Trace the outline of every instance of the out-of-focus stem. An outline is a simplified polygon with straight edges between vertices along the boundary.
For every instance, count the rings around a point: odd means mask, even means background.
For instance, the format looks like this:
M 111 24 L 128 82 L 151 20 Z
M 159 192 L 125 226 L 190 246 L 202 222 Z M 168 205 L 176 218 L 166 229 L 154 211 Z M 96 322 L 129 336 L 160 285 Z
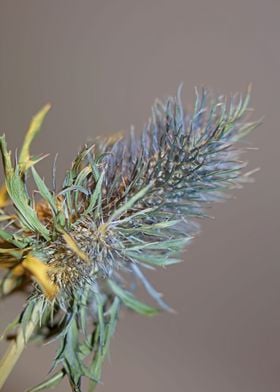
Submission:
M 24 331 L 20 328 L 15 339 L 11 342 L 7 350 L 3 356 L 0 361 L 0 390 L 1 390 L 6 381 L 13 369 L 21 355 L 26 345 L 33 333 L 38 323 L 39 317 L 39 313 L 37 308 L 35 307 L 30 320 L 26 327 Z

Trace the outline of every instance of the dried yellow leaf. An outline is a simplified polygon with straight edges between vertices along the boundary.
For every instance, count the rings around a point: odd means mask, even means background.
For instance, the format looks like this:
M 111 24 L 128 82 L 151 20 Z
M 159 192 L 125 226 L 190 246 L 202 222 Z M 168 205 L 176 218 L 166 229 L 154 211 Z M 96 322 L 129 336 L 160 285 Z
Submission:
M 3 208 L 7 206 L 10 202 L 9 196 L 7 190 L 6 186 L 5 184 L 1 186 L 0 191 L 0 208 Z
M 29 274 L 35 279 L 42 289 L 46 297 L 51 300 L 55 298 L 58 293 L 59 289 L 50 278 L 49 274 L 51 271 L 51 267 L 33 255 L 29 254 L 23 261 L 22 264 L 23 268 L 28 271 Z
M 87 254 L 82 251 L 78 246 L 74 239 L 67 233 L 65 233 L 64 232 L 63 237 L 68 246 L 78 257 L 87 262 L 89 262 L 89 258 Z
M 50 110 L 51 106 L 50 104 L 47 104 L 34 116 L 31 122 L 28 130 L 24 139 L 23 145 L 20 154 L 19 159 L 19 163 L 23 172 L 34 163 L 30 161 L 30 146 L 33 140 L 40 130 L 45 117 L 49 110 Z

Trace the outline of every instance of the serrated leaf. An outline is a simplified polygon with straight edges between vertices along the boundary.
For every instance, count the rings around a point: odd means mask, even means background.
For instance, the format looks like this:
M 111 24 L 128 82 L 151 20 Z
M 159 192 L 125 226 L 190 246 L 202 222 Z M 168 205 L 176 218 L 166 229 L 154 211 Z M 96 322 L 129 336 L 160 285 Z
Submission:
M 90 380 L 88 392 L 93 392 L 95 388 L 98 384 L 101 376 L 101 368 L 108 351 L 111 338 L 114 334 L 119 312 L 120 304 L 120 299 L 116 296 L 108 312 L 109 321 L 106 322 L 105 328 L 105 332 L 104 336 L 105 336 L 104 346 L 102 350 L 98 349 L 96 351 L 92 365 L 90 367 L 90 371 L 94 376 L 95 380 Z M 96 343 L 97 345 L 97 338 Z M 99 332 L 98 335 L 99 338 Z
M 76 318 L 77 315 L 74 313 L 71 318 L 69 322 L 60 346 L 58 355 L 56 356 L 55 365 L 61 362 L 66 371 L 73 388 L 73 390 L 77 390 L 74 388 L 79 388 L 81 377 L 85 376 L 92 379 L 93 376 L 88 370 L 84 364 L 80 354 L 81 354 L 80 348 L 81 344 L 79 340 L 79 330 Z

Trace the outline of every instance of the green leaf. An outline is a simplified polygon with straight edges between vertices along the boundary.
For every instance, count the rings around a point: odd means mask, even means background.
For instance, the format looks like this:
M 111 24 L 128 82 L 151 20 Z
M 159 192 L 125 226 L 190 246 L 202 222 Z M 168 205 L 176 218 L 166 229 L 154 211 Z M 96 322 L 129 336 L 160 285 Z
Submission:
M 51 207 L 54 213 L 56 214 L 57 212 L 56 202 L 54 197 L 49 190 L 42 179 L 37 172 L 33 166 L 31 169 L 34 180 L 39 191 L 44 200 L 46 200 Z
M 153 186 L 153 182 L 146 186 L 141 190 L 133 196 L 124 204 L 121 207 L 114 211 L 109 220 L 112 221 L 121 216 L 133 207 L 137 201 L 138 201 L 144 197 L 152 187 Z
M 140 251 L 145 249 L 157 251 L 157 250 L 164 251 L 180 251 L 190 242 L 192 238 L 190 237 L 185 237 L 187 238 L 182 238 L 169 240 L 165 240 L 161 241 L 146 243 L 145 242 L 135 246 L 127 247 L 127 251 Z
M 4 330 L 1 336 L 0 337 L 0 341 L 2 341 L 7 335 L 8 334 L 17 328 L 19 324 L 19 317 L 17 316 L 12 322 L 8 324 L 8 325 Z
M 18 213 L 21 223 L 27 228 L 32 231 L 37 232 L 41 235 L 47 240 L 50 239 L 48 230 L 40 221 L 37 216 L 36 212 L 30 205 L 31 201 L 26 191 L 25 185 L 22 178 L 22 175 L 19 170 L 18 164 L 14 170 L 11 160 L 11 155 L 8 151 L 4 135 L 0 139 L 0 144 L 1 152 L 3 160 L 5 175 L 5 181 L 8 193 L 10 197 L 18 211 Z
M 78 315 L 74 312 L 68 324 L 62 340 L 60 345 L 59 352 L 56 358 L 54 366 L 61 362 L 65 370 L 73 387 L 78 388 L 80 384 L 81 377 L 85 376 L 92 379 L 93 377 L 84 364 L 82 359 L 80 347 L 82 344 L 79 340 L 79 331 L 78 323 L 76 318 Z
M 93 392 L 99 381 L 101 376 L 101 369 L 109 348 L 109 346 L 111 339 L 114 334 L 119 312 L 120 304 L 120 299 L 117 297 L 115 297 L 113 303 L 107 313 L 110 320 L 106 322 L 105 329 L 105 334 L 104 349 L 97 349 L 91 366 L 90 367 L 90 373 L 94 374 L 94 378 L 97 380 L 90 380 L 88 392 Z M 99 332 L 99 324 L 98 327 L 98 332 L 97 336 L 99 337 L 100 333 Z
M 46 380 L 36 386 L 32 388 L 27 390 L 26 392 L 38 392 L 42 391 L 46 389 L 51 389 L 57 386 L 65 376 L 65 370 L 63 369 L 57 372 Z
M 159 310 L 144 303 L 138 300 L 129 292 L 123 289 L 114 282 L 112 280 L 108 280 L 108 283 L 114 294 L 118 296 L 121 300 L 127 307 L 140 314 L 148 316 L 152 316 L 160 312 L 159 311 Z
M 103 306 L 103 302 L 100 295 L 98 294 L 95 295 L 95 296 L 97 303 L 98 322 L 99 328 L 99 343 L 101 351 L 102 352 L 104 347 L 105 331 L 104 316 L 103 312 L 104 312 Z
M 4 239 L 3 240 L 8 242 L 14 245 L 19 248 L 23 248 L 26 247 L 26 242 L 21 241 L 16 239 L 13 235 L 9 233 L 4 230 L 0 229 L 0 239 Z
M 104 177 L 105 172 L 102 172 L 98 180 L 94 191 L 90 197 L 89 205 L 86 210 L 85 213 L 87 214 L 92 212 L 95 207 L 98 200 L 102 201 L 101 200 L 102 193 L 101 195 L 102 189 L 102 185 Z M 99 206 L 100 208 L 100 205 Z
M 30 200 L 27 194 L 23 183 L 18 173 L 13 174 L 6 182 L 8 191 L 11 199 L 18 210 L 20 219 L 23 225 L 27 228 L 42 235 L 46 240 L 50 239 L 48 230 L 39 220 L 35 210 L 30 206 Z
M 153 224 L 147 225 L 148 224 L 142 225 L 140 225 L 136 227 L 131 227 L 127 228 L 119 226 L 119 230 L 124 233 L 141 233 L 149 235 L 157 236 L 162 235 L 162 230 L 167 229 L 176 225 L 181 221 L 178 220 L 174 220 L 170 221 L 165 221 Z
M 125 255 L 132 259 L 155 266 L 166 266 L 176 264 L 180 262 L 181 260 L 178 256 L 178 259 L 168 255 L 167 256 L 163 256 L 155 254 L 141 253 L 131 251 L 127 251 L 126 250 Z
M 29 324 L 32 319 L 36 318 L 36 314 L 35 314 L 38 310 L 39 303 L 37 304 L 36 305 L 36 300 L 33 299 L 29 301 L 28 302 L 25 308 L 21 314 L 20 316 L 20 320 L 19 321 L 22 329 L 24 340 L 26 340 L 26 332 Z
M 84 167 L 79 173 L 74 183 L 74 187 L 77 186 L 85 189 L 86 190 L 87 183 L 86 181 L 87 177 L 92 171 L 92 170 L 91 166 L 87 165 L 89 166 Z M 79 198 L 79 192 L 75 192 L 74 201 L 75 207 L 77 211 L 79 208 L 78 202 Z M 85 185 L 84 183 L 85 181 Z

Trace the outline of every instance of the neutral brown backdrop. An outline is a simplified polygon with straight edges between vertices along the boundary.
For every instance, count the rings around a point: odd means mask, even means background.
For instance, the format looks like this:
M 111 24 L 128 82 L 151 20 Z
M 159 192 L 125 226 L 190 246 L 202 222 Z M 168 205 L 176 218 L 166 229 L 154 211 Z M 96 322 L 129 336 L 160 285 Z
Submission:
M 59 179 L 82 143 L 93 136 L 129 128 L 134 123 L 139 131 L 149 115 L 149 108 L 154 98 L 174 94 L 180 82 L 184 82 L 184 100 L 192 103 L 195 86 L 205 85 L 219 93 L 230 93 L 245 89 L 249 83 L 253 84 L 252 106 L 256 109 L 255 119 L 265 115 L 264 124 L 250 136 L 250 144 L 260 149 L 249 154 L 250 168 L 261 167 L 254 183 L 235 193 L 232 200 L 214 207 L 211 213 L 217 218 L 203 222 L 202 233 L 187 250 L 182 264 L 152 274 L 151 278 L 177 311 L 177 315 L 163 314 L 151 320 L 124 313 L 111 348 L 111 357 L 105 367 L 100 391 L 223 392 L 280 392 L 280 342 L 279 177 L 280 109 L 279 102 L 280 80 L 280 0 L 168 0 L 122 0 L 62 1 L 0 0 L 0 129 L 7 134 L 11 148 L 19 146 L 31 116 L 47 101 L 52 101 L 53 108 L 46 121 L 43 132 L 34 144 L 34 153 L 49 152 L 52 157 L 40 165 L 41 172 L 49 179 L 52 159 L 58 151 Z M 39 381 L 46 375 L 55 347 L 50 345 L 43 349 L 34 347 L 27 350 L 4 388 L 4 392 L 19 392 Z M 23 298 L 15 297 L 0 305 L 2 327 L 22 308 Z M 65 383 L 56 390 L 65 392 L 69 386 Z

